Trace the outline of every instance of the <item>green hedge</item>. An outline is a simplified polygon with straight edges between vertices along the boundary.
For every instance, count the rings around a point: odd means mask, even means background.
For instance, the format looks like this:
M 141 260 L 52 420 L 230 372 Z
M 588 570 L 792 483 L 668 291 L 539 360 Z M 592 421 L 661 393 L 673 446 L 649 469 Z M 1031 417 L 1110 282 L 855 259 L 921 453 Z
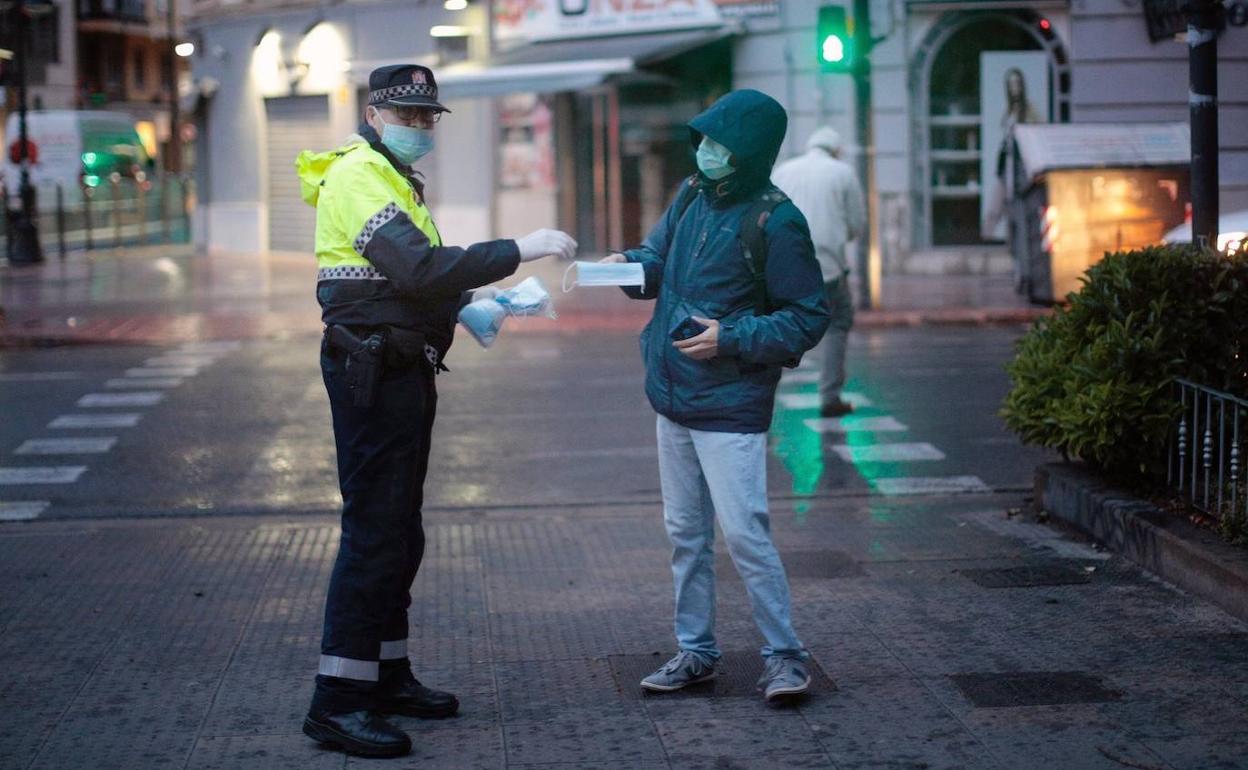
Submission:
M 1248 325 L 1248 256 L 1227 257 L 1188 246 L 1167 246 L 1110 255 L 1087 271 L 1080 290 L 1067 296 L 1068 304 L 1040 322 L 1019 342 L 1016 358 L 1006 366 L 1013 383 L 1000 411 L 1007 425 L 1028 443 L 1055 449 L 1119 477 L 1163 472 L 1166 441 L 1178 408 L 1173 399 L 1173 379 L 1182 377 L 1241 396 L 1248 396 L 1244 346 Z

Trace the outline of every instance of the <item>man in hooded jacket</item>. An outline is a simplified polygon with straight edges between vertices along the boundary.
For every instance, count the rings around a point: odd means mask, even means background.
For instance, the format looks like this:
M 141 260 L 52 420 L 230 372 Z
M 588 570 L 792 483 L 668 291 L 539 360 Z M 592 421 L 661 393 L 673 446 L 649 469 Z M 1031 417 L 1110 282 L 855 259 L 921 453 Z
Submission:
M 571 258 L 577 244 L 563 232 L 542 229 L 516 240 L 499 239 L 462 248 L 444 245 L 423 198 L 423 185 L 411 165 L 433 148 L 434 127 L 444 112 L 432 71 L 420 65 L 388 65 L 371 72 L 365 122 L 344 146 L 330 152 L 301 152 L 297 164 L 304 200 L 317 208 L 315 247 L 319 270 L 316 290 L 326 328 L 320 362 L 331 408 L 343 505 L 341 541 L 327 592 L 320 661 L 315 690 L 302 730 L 320 743 L 364 756 L 393 757 L 410 752 L 411 738 L 385 718 L 389 714 L 439 719 L 458 711 L 456 696 L 424 686 L 413 674 L 407 651 L 409 590 L 422 560 L 425 544 L 421 512 L 437 399 L 435 379 L 450 346 L 458 311 L 472 299 L 497 293 L 487 284 L 512 274 L 520 263 L 553 254 Z
M 767 700 L 804 693 L 809 684 L 806 649 L 793 630 L 787 577 L 770 534 L 766 478 L 766 439 L 781 369 L 817 343 L 829 323 L 829 310 L 806 221 L 792 202 L 781 200 L 764 225 L 766 312 L 758 313 L 756 278 L 740 238 L 743 217 L 764 194 L 782 197 L 768 180 L 787 128 L 787 114 L 775 100 L 753 89 L 727 93 L 689 123 L 698 169 L 640 247 L 606 257 L 603 261 L 640 263 L 644 270 L 644 287 L 624 289 L 632 298 L 657 300 L 653 316 L 641 335 L 647 397 L 655 410 L 665 525 L 673 548 L 677 655 L 641 682 L 643 689 L 660 692 L 676 690 L 711 677 L 720 654 L 714 633 L 715 588 L 713 546 L 715 520 L 719 521 L 731 556 L 748 590 L 755 620 L 766 640 L 764 671 L 758 685 Z M 701 332 L 687 339 L 679 339 L 692 322 Z

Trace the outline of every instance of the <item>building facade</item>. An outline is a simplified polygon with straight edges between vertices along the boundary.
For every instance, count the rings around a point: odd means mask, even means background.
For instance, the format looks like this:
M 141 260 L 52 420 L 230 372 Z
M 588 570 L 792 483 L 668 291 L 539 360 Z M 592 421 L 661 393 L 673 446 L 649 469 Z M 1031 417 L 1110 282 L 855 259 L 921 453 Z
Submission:
M 180 170 L 184 164 L 171 158 L 171 101 L 189 67 L 185 59 L 174 54 L 174 44 L 183 38 L 183 30 L 176 0 L 77 0 L 77 57 L 80 63 L 75 107 L 79 109 L 104 109 L 126 113 L 134 117 L 149 153 L 162 159 L 164 167 Z
M 431 200 L 448 240 L 461 243 L 555 225 L 576 233 L 585 252 L 604 251 L 636 242 L 661 213 L 676 183 L 694 168 L 684 122 L 730 88 L 756 87 L 780 100 L 791 116 L 783 157 L 799 153 L 816 125 L 830 124 L 846 136 L 850 161 L 865 153 L 875 174 L 873 256 L 884 273 L 1010 272 L 1001 216 L 1002 137 L 1017 122 L 1115 123 L 1187 121 L 1187 47 L 1156 23 L 1168 0 L 880 0 L 872 3 L 872 137 L 865 145 L 855 140 L 854 90 L 850 76 L 819 71 L 814 30 L 821 0 L 565 0 L 472 0 L 464 10 L 447 10 L 441 2 L 231 2 L 200 0 L 192 5 L 195 79 L 205 94 L 197 116 L 207 152 L 201 186 L 200 242 L 209 248 L 310 250 L 313 212 L 298 200 L 292 160 L 299 149 L 333 146 L 354 129 L 362 113 L 367 73 L 381 62 L 412 61 L 434 65 L 450 114 L 440 127 L 429 168 Z M 1248 35 L 1235 10 L 1219 44 L 1222 208 L 1248 208 Z
M 30 54 L 27 74 L 28 108 L 71 108 L 76 104 L 78 75 L 76 51 L 77 47 L 77 17 L 71 4 L 65 2 L 49 3 L 29 22 L 28 41 Z M 16 69 L 14 59 L 17 49 L 17 9 L 14 5 L 0 12 L 0 49 L 4 50 L 4 93 L 0 105 L 7 113 L 17 109 Z
M 28 72 L 28 110 L 111 110 L 132 115 L 148 153 L 168 166 L 172 98 L 175 86 L 189 75 L 189 62 L 173 54 L 174 43 L 182 38 L 182 26 L 176 0 L 56 0 L 31 6 L 38 9 L 30 24 L 30 62 Z M 16 9 L 11 5 L 0 18 L 0 48 L 14 52 L 16 27 L 9 17 Z M 3 105 L 6 114 L 17 110 L 17 94 L 10 77 L 12 60 L 7 61 Z

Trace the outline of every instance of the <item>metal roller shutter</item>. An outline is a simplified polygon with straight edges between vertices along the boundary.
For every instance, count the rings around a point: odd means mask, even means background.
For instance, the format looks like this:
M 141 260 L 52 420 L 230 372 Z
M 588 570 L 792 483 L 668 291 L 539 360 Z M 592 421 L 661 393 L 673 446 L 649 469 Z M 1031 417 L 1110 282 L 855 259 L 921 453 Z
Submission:
M 268 175 L 269 233 L 271 250 L 312 252 L 314 247 L 315 210 L 301 200 L 299 182 L 295 170 L 295 160 L 300 151 L 309 149 L 321 151 L 332 149 L 336 144 L 330 128 L 328 96 L 298 96 L 266 99 Z

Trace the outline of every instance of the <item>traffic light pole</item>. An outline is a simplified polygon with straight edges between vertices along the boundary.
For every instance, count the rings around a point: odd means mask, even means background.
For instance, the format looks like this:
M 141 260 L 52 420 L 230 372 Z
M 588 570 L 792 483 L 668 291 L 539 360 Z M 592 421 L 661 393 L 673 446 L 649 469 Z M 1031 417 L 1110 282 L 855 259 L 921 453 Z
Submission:
M 858 176 L 864 186 L 864 197 L 867 205 L 868 221 L 866 232 L 858 241 L 857 263 L 859 278 L 859 293 L 858 304 L 861 309 L 871 309 L 874 303 L 873 283 L 874 279 L 871 262 L 871 248 L 876 229 L 877 209 L 875 190 L 875 173 L 872 113 L 872 89 L 870 51 L 872 45 L 869 0 L 853 0 L 853 48 L 855 59 L 853 78 L 855 94 L 855 124 L 856 142 L 860 150 L 858 158 Z
M 165 164 L 166 171 L 176 173 L 181 171 L 182 162 L 179 105 L 178 70 L 176 48 L 178 42 L 176 26 L 176 0 L 168 0 L 166 9 L 168 34 L 167 71 L 166 75 L 169 81 L 171 91 L 169 104 L 170 122 L 170 134 L 168 146 L 168 157 Z
M 1187 39 L 1189 47 L 1189 105 L 1191 132 L 1191 162 L 1190 171 L 1192 214 L 1192 242 L 1216 249 L 1219 214 L 1219 148 L 1217 94 L 1217 37 L 1221 5 L 1215 0 L 1191 0 L 1184 8 L 1188 18 Z
M 36 222 L 36 192 L 30 182 L 28 149 L 27 116 L 28 37 L 29 21 L 25 0 L 18 0 L 15 10 L 17 18 L 16 66 L 19 119 L 18 160 L 20 168 L 19 199 L 20 207 L 13 223 L 13 242 L 9 260 L 15 264 L 31 264 L 43 261 Z

